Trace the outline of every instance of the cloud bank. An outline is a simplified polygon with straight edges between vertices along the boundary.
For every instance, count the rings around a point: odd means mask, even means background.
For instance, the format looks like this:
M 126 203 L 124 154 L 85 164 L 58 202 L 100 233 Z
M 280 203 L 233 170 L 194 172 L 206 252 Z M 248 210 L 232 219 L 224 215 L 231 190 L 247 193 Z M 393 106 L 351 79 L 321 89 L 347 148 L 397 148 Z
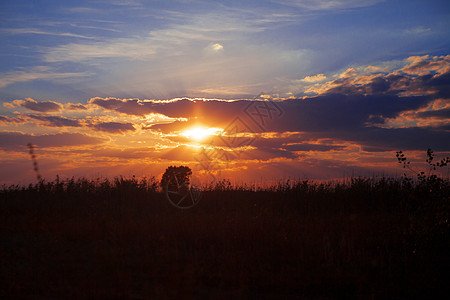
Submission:
M 202 99 L 180 98 L 169 100 L 103 97 L 94 97 L 83 103 L 66 103 L 55 101 L 15 100 L 4 105 L 5 115 L 0 116 L 0 150 L 4 155 L 5 163 L 21 156 L 26 158 L 26 144 L 32 142 L 43 153 L 57 159 L 61 165 L 83 165 L 83 171 L 90 166 L 114 167 L 141 166 L 144 173 L 150 170 L 160 172 L 167 164 L 183 164 L 204 166 L 212 164 L 224 174 L 255 177 L 262 171 L 276 174 L 282 170 L 287 174 L 327 178 L 355 170 L 384 172 L 395 168 L 394 152 L 399 150 L 410 151 L 416 160 L 421 151 L 432 148 L 439 153 L 450 153 L 450 79 L 449 56 L 426 56 L 406 58 L 401 65 L 369 66 L 355 66 L 334 74 L 305 76 L 301 81 L 309 85 L 305 91 L 310 96 L 275 98 L 263 93 L 258 99 Z M 221 133 L 211 135 L 201 142 L 190 139 L 181 133 L 193 126 L 221 128 Z M 244 172 L 242 168 L 253 168 Z

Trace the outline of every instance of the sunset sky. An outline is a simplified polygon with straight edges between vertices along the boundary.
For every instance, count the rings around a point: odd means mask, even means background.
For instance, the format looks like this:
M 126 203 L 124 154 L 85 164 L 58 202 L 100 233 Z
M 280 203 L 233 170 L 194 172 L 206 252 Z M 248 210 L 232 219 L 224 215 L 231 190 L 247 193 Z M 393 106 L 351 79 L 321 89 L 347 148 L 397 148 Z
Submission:
M 448 1 L 294 0 L 208 1 L 204 0 L 52 1 L 14 1 L 0 1 L 0 184 L 25 184 L 37 180 L 26 144 L 34 144 L 40 172 L 46 180 L 69 177 L 160 176 L 169 165 L 188 165 L 204 180 L 230 178 L 235 181 L 262 182 L 283 178 L 293 178 L 326 180 L 352 176 L 399 175 L 404 172 L 396 161 L 395 152 L 402 149 L 417 170 L 422 170 L 427 148 L 433 148 L 437 158 L 450 155 L 450 5 Z

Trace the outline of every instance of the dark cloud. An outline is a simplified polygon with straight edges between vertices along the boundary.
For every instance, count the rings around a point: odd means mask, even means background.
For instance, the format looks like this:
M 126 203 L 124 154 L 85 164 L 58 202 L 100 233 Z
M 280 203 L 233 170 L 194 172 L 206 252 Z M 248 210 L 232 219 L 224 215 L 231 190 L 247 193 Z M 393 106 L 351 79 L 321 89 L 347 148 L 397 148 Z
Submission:
M 428 97 L 402 97 L 385 95 L 381 96 L 373 95 L 369 96 L 359 95 L 351 95 L 332 94 L 306 99 L 290 99 L 285 101 L 281 104 L 283 108 L 284 112 L 283 116 L 277 121 L 270 124 L 271 131 L 288 131 L 327 132 L 332 136 L 335 132 L 345 131 L 349 132 L 366 128 L 366 123 L 372 115 L 379 116 L 379 118 L 391 118 L 396 116 L 403 111 L 414 110 L 426 106 L 432 99 Z
M 269 110 L 262 101 L 241 100 L 232 102 L 218 101 L 197 101 L 183 100 L 167 103 L 151 103 L 152 111 L 176 117 L 186 117 L 190 120 L 186 122 L 179 121 L 169 124 L 154 125 L 150 128 L 160 130 L 166 133 L 183 130 L 198 123 L 213 127 L 224 128 L 227 134 L 232 133 L 244 133 L 279 132 L 294 131 L 303 133 L 302 139 L 290 143 L 302 143 L 307 139 L 328 138 L 332 140 L 347 141 L 361 144 L 368 149 L 415 149 L 419 150 L 437 145 L 450 148 L 446 140 L 450 141 L 449 133 L 441 129 L 423 127 L 390 129 L 373 126 L 383 124 L 385 119 L 398 117 L 402 112 L 422 109 L 431 103 L 437 97 L 433 95 L 427 96 L 400 96 L 389 93 L 378 93 L 367 95 L 355 92 L 347 94 L 329 94 L 303 99 L 291 99 L 275 103 L 278 109 Z M 279 149 L 281 144 L 276 144 L 276 139 L 269 141 L 260 138 L 256 139 L 259 144 L 265 141 L 268 145 L 257 144 L 250 139 L 239 137 L 225 137 L 225 141 L 216 141 L 214 145 L 236 147 L 248 145 L 255 146 L 258 150 Z M 114 99 L 108 107 L 112 109 L 118 109 L 123 112 L 129 101 Z M 133 105 L 139 105 L 145 108 L 147 104 L 141 104 L 132 100 Z M 377 82 L 378 86 L 371 89 L 387 89 Z M 445 116 L 446 112 L 442 112 L 436 113 Z M 110 103 L 108 99 L 101 103 Z
M 183 99 L 169 102 L 153 101 L 149 100 L 145 101 L 133 99 L 101 98 L 97 97 L 91 99 L 88 103 L 96 105 L 108 110 L 131 115 L 143 116 L 152 113 L 158 113 L 169 117 L 178 118 L 189 118 L 191 122 L 212 124 L 211 123 L 220 124 L 225 127 L 230 120 L 230 116 L 236 116 L 245 110 L 247 106 L 257 101 L 245 100 L 239 100 L 231 102 L 218 100 L 213 100 L 207 101 L 199 100 Z M 151 129 L 162 128 L 169 125 L 154 125 Z
M 404 111 L 416 110 L 425 106 L 431 101 L 429 97 L 401 97 L 395 96 L 327 95 L 305 100 L 289 100 L 284 103 L 285 111 L 283 118 L 271 126 L 272 131 L 283 131 L 290 130 L 303 132 L 305 138 L 329 138 L 335 140 L 356 142 L 369 149 L 375 147 L 390 150 L 400 149 L 421 150 L 431 147 L 441 147 L 445 149 L 450 149 L 450 133 L 439 128 L 425 127 L 397 128 L 383 128 L 368 125 L 372 115 L 376 115 L 378 119 L 392 118 Z
M 88 153 L 94 157 L 99 158 L 103 157 L 104 158 L 113 158 L 126 159 L 124 160 L 131 159 L 140 159 L 157 158 L 160 153 L 155 148 L 151 147 L 145 147 L 123 148 L 119 149 L 110 147 L 104 147 L 100 148 L 79 151 L 80 154 L 84 154 Z M 67 154 L 70 154 L 78 153 L 75 151 L 71 151 L 71 152 Z
M 70 103 L 65 106 L 65 108 L 68 110 L 87 110 L 87 107 L 81 104 L 74 104 Z
M 196 149 L 188 146 L 183 145 L 179 145 L 178 147 L 166 149 L 160 156 L 160 158 L 169 160 L 174 161 L 197 161 L 202 157 L 200 153 L 201 150 Z
M 382 148 L 384 151 L 409 150 L 425 150 L 429 148 L 433 148 L 437 151 L 450 151 L 450 132 L 440 129 L 442 128 L 422 127 L 400 128 L 382 128 L 372 127 L 365 130 L 356 130 L 347 134 L 347 139 L 356 141 L 363 146 L 363 150 L 368 151 L 374 147 L 376 147 L 380 152 Z
M 294 144 L 283 146 L 286 150 L 291 151 L 317 151 L 321 152 L 333 150 L 342 150 L 346 147 L 337 145 L 332 145 L 314 144 L 303 143 L 299 144 Z
M 60 133 L 56 134 L 34 135 L 17 132 L 0 132 L 0 147 L 4 150 L 24 150 L 27 144 L 30 143 L 39 147 L 66 147 L 84 145 L 91 145 L 100 144 L 106 142 L 106 139 L 100 138 L 78 133 Z
M 181 131 L 195 125 L 195 121 L 190 120 L 192 121 L 175 121 L 171 123 L 157 124 L 150 126 L 152 127 L 144 128 L 146 129 L 157 130 L 164 133 L 168 133 L 176 131 Z
M 15 100 L 14 103 L 21 107 L 31 110 L 39 112 L 56 112 L 61 110 L 63 106 L 61 104 L 51 101 L 45 101 L 37 102 L 34 100 L 29 98 L 25 100 Z
M 24 120 L 22 118 L 18 117 L 14 117 L 0 116 L 0 122 L 5 124 L 12 123 L 16 123 L 16 124 L 20 123 L 24 123 Z
M 39 115 L 25 114 L 27 115 L 19 115 L 16 117 L 12 117 L 0 116 L 0 122 L 4 123 L 8 123 L 21 124 L 29 122 L 36 123 L 37 120 L 40 125 L 50 127 L 81 127 L 83 123 L 79 120 L 75 119 L 64 118 L 66 117 L 53 116 Z
M 448 72 L 443 74 L 428 74 L 416 76 L 412 76 L 407 74 L 390 74 L 386 75 L 380 74 L 368 79 L 360 80 L 355 77 L 338 79 L 326 84 L 331 87 L 318 92 L 322 94 L 367 95 L 421 95 L 434 94 L 438 97 L 449 97 L 450 93 L 450 82 L 449 84 L 450 75 Z
M 82 125 L 80 121 L 80 120 L 73 119 L 69 119 L 64 117 L 54 116 L 53 116 L 31 115 L 24 115 L 24 119 L 25 118 L 29 120 L 34 120 L 41 121 L 43 126 L 56 127 L 81 127 Z
M 427 111 L 419 112 L 415 115 L 419 118 L 425 118 L 423 119 L 429 118 L 433 118 L 446 119 L 450 121 L 450 107 L 444 109 Z
M 294 153 L 284 149 L 268 147 L 258 147 L 260 148 L 241 151 L 242 152 L 237 151 L 235 154 L 236 159 L 253 159 L 261 161 L 265 161 L 275 159 L 281 158 L 288 159 L 294 159 L 299 156 Z
M 136 130 L 133 125 L 133 124 L 129 123 L 111 122 L 106 122 L 102 123 L 93 124 L 89 125 L 89 127 L 96 131 L 100 131 L 109 133 L 114 134 L 120 134 L 124 133 L 128 131 L 134 131 Z

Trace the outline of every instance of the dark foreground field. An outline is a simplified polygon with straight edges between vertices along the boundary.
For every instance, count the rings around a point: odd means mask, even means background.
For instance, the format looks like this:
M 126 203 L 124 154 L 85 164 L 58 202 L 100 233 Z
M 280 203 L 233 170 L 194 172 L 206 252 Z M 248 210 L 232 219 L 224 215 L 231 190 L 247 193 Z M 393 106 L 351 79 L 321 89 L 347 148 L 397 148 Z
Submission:
M 63 180 L 32 187 L 4 187 L 0 193 L 1 259 L 0 272 L 0 298 L 127 298 L 134 299 L 163 298 L 274 298 L 432 298 L 446 289 L 449 264 L 449 238 L 450 186 L 448 181 L 423 181 L 415 184 L 404 180 L 381 180 L 355 179 L 345 185 L 323 185 L 304 182 L 285 182 L 273 187 L 258 191 L 250 187 L 233 187 L 223 182 L 204 191 L 199 205 L 189 210 L 180 210 L 170 205 L 159 192 L 154 181 L 137 181 L 133 179 L 95 180 Z

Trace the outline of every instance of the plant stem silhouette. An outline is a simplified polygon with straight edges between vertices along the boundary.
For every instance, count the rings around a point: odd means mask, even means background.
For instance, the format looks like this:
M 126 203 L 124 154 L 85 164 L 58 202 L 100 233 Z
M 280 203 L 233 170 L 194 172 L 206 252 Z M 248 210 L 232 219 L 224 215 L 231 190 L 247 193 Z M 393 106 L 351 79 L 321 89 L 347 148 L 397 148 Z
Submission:
M 27 145 L 29 149 L 29 153 L 33 164 L 33 170 L 35 171 L 37 180 L 40 182 L 42 181 L 42 177 L 39 171 L 39 168 L 35 153 L 34 152 L 34 146 L 30 143 L 27 144 Z

